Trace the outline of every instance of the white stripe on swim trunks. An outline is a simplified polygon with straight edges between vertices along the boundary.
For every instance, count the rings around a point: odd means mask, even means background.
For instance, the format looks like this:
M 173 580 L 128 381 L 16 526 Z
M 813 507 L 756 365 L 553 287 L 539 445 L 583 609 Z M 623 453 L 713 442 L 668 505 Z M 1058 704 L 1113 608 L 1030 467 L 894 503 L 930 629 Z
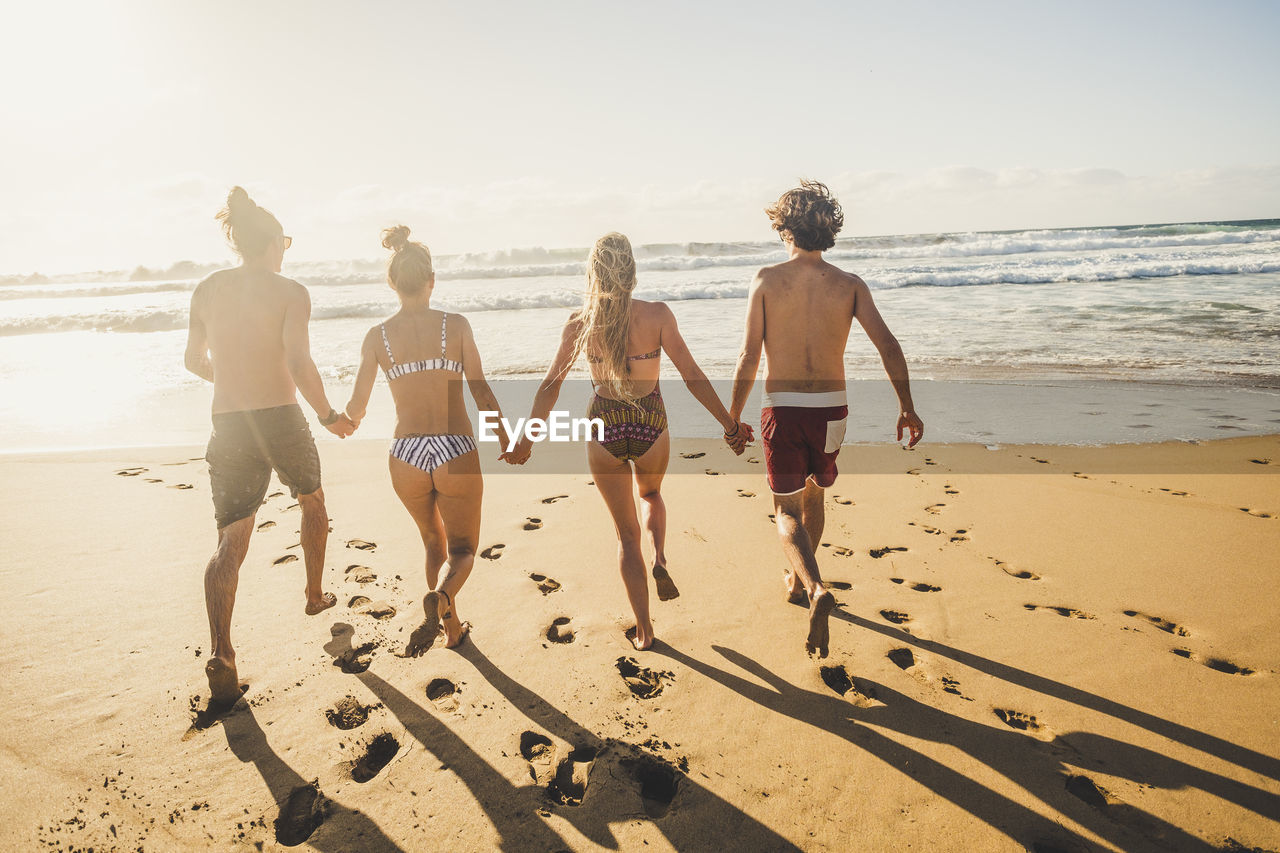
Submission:
M 766 390 L 762 394 L 761 408 L 793 407 L 808 408 L 826 408 L 843 406 L 847 404 L 846 390 L 823 392 L 792 392 L 782 391 L 770 393 Z

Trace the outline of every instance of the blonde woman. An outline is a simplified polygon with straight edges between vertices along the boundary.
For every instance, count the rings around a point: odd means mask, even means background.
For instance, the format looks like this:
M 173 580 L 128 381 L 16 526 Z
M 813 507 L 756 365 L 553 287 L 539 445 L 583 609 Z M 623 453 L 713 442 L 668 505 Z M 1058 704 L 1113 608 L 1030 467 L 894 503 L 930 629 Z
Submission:
M 428 589 L 423 601 L 424 621 L 413 631 L 405 650 L 406 656 L 419 656 L 429 649 L 443 629 L 448 649 L 462 642 L 470 625 L 459 620 L 456 596 L 472 570 L 479 534 L 483 486 L 474 434 L 463 400 L 461 379 L 465 378 L 479 410 L 501 411 L 486 379 L 472 331 L 465 317 L 431 308 L 435 278 L 430 251 L 423 243 L 409 241 L 410 228 L 400 224 L 383 232 L 382 246 L 394 252 L 388 266 L 388 281 L 402 305 L 396 314 L 369 330 L 363 343 L 360 364 L 346 414 L 355 424 L 363 420 L 379 367 L 387 377 L 396 410 L 397 421 L 389 461 L 392 486 L 419 529 L 426 552 L 425 571 Z M 502 448 L 508 444 L 502 427 Z
M 588 258 L 588 288 L 582 308 L 570 316 L 563 329 L 559 348 L 534 401 L 531 418 L 547 418 L 557 399 L 562 382 L 580 355 L 587 355 L 594 391 L 586 414 L 605 423 L 603 440 L 588 443 L 587 460 L 597 487 L 614 520 L 619 543 L 620 570 L 636 623 L 631 642 L 638 651 L 650 649 L 654 641 L 642 547 L 642 526 L 654 554 L 652 571 L 661 601 L 679 595 L 668 571 L 665 552 L 666 510 L 660 490 L 668 463 L 670 442 L 665 409 L 658 383 L 662 352 L 667 354 L 694 396 L 723 427 L 726 440 L 738 454 L 751 436 L 751 428 L 732 419 L 690 352 L 666 303 L 632 299 L 637 277 L 635 259 L 627 236 L 614 232 L 599 238 Z M 525 437 L 506 460 L 519 465 L 529 458 L 532 443 Z M 643 506 L 643 525 L 638 518 L 634 494 L 637 490 Z

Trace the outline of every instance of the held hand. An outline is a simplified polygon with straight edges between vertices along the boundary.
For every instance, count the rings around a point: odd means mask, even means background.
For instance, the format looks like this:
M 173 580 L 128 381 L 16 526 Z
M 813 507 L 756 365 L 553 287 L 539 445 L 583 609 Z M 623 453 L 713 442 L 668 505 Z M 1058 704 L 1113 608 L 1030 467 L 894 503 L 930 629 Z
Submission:
M 513 465 L 522 465 L 526 463 L 531 455 L 532 443 L 526 439 L 522 439 L 512 450 L 501 454 L 499 458 Z
M 753 438 L 753 432 L 750 426 L 742 422 L 738 422 L 733 430 L 725 433 L 724 438 L 725 442 L 736 455 L 741 455 L 744 451 L 745 447 Z
M 354 432 L 356 425 L 344 414 L 339 415 L 335 421 L 325 426 L 329 432 L 341 438 L 345 438 L 349 436 Z
M 919 442 L 924 433 L 924 427 L 920 418 L 913 412 L 902 412 L 899 417 L 897 424 L 897 440 L 902 441 L 904 429 L 909 430 L 910 440 L 907 447 L 912 448 Z

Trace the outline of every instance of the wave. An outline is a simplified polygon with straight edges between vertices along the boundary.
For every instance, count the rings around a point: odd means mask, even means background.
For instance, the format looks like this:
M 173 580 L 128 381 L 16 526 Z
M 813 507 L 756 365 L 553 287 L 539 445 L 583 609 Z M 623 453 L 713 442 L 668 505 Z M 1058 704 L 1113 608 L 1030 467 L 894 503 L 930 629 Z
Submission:
M 876 290 L 925 287 L 951 288 L 1002 285 L 1035 285 L 1070 282 L 1104 282 L 1194 276 L 1280 273 L 1280 255 L 1255 258 L 1128 259 L 1123 263 L 1092 262 L 1088 259 L 1017 266 L 991 264 L 946 269 L 930 266 L 870 270 L 862 276 Z M 114 309 L 59 315 L 35 314 L 25 317 L 0 319 L 0 336 L 75 331 L 144 332 L 172 331 L 186 328 L 188 312 L 185 304 L 168 308 Z M 498 293 L 465 291 L 439 294 L 437 305 L 446 310 L 462 313 L 578 307 L 582 300 L 581 287 L 562 287 Z M 749 284 L 737 276 L 728 280 L 648 286 L 642 282 L 636 293 L 639 298 L 668 301 L 744 298 Z M 312 317 L 318 321 L 386 317 L 395 311 L 394 299 L 388 290 L 380 299 L 347 299 L 329 302 L 332 297 L 316 296 Z M 1259 309 L 1231 302 L 1206 302 L 1210 311 L 1254 313 Z

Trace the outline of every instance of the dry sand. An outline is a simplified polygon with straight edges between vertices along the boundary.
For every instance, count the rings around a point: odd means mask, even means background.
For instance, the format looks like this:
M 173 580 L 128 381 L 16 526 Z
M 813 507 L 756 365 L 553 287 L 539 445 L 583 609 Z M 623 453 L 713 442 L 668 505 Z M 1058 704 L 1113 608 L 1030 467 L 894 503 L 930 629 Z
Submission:
M 1186 850 L 1280 848 L 1280 633 L 1276 629 L 1280 532 L 1280 436 L 1208 443 L 1105 448 L 933 446 L 908 454 L 894 448 L 845 448 L 819 557 L 825 576 L 840 583 L 828 660 L 804 655 L 805 610 L 783 603 L 782 564 L 761 467 L 708 441 L 677 441 L 665 490 L 670 517 L 668 555 L 680 598 L 653 604 L 658 650 L 636 654 L 622 635 L 629 623 L 608 515 L 585 474 L 568 474 L 545 452 L 521 472 L 487 478 L 481 558 L 457 605 L 473 636 L 458 652 L 436 647 L 417 660 L 396 656 L 420 614 L 422 547 L 390 488 L 382 441 L 322 442 L 332 532 L 325 580 L 340 604 L 316 618 L 304 616 L 297 511 L 286 494 L 268 499 L 241 576 L 233 632 L 247 694 L 228 716 L 208 719 L 203 665 L 209 648 L 201 576 L 215 539 L 201 450 L 166 448 L 4 458 L 0 720 L 0 848 L 126 850 L 270 849 L 294 841 L 318 850 Z M 973 474 L 997 458 L 1005 474 Z M 897 472 L 857 476 L 859 467 Z

